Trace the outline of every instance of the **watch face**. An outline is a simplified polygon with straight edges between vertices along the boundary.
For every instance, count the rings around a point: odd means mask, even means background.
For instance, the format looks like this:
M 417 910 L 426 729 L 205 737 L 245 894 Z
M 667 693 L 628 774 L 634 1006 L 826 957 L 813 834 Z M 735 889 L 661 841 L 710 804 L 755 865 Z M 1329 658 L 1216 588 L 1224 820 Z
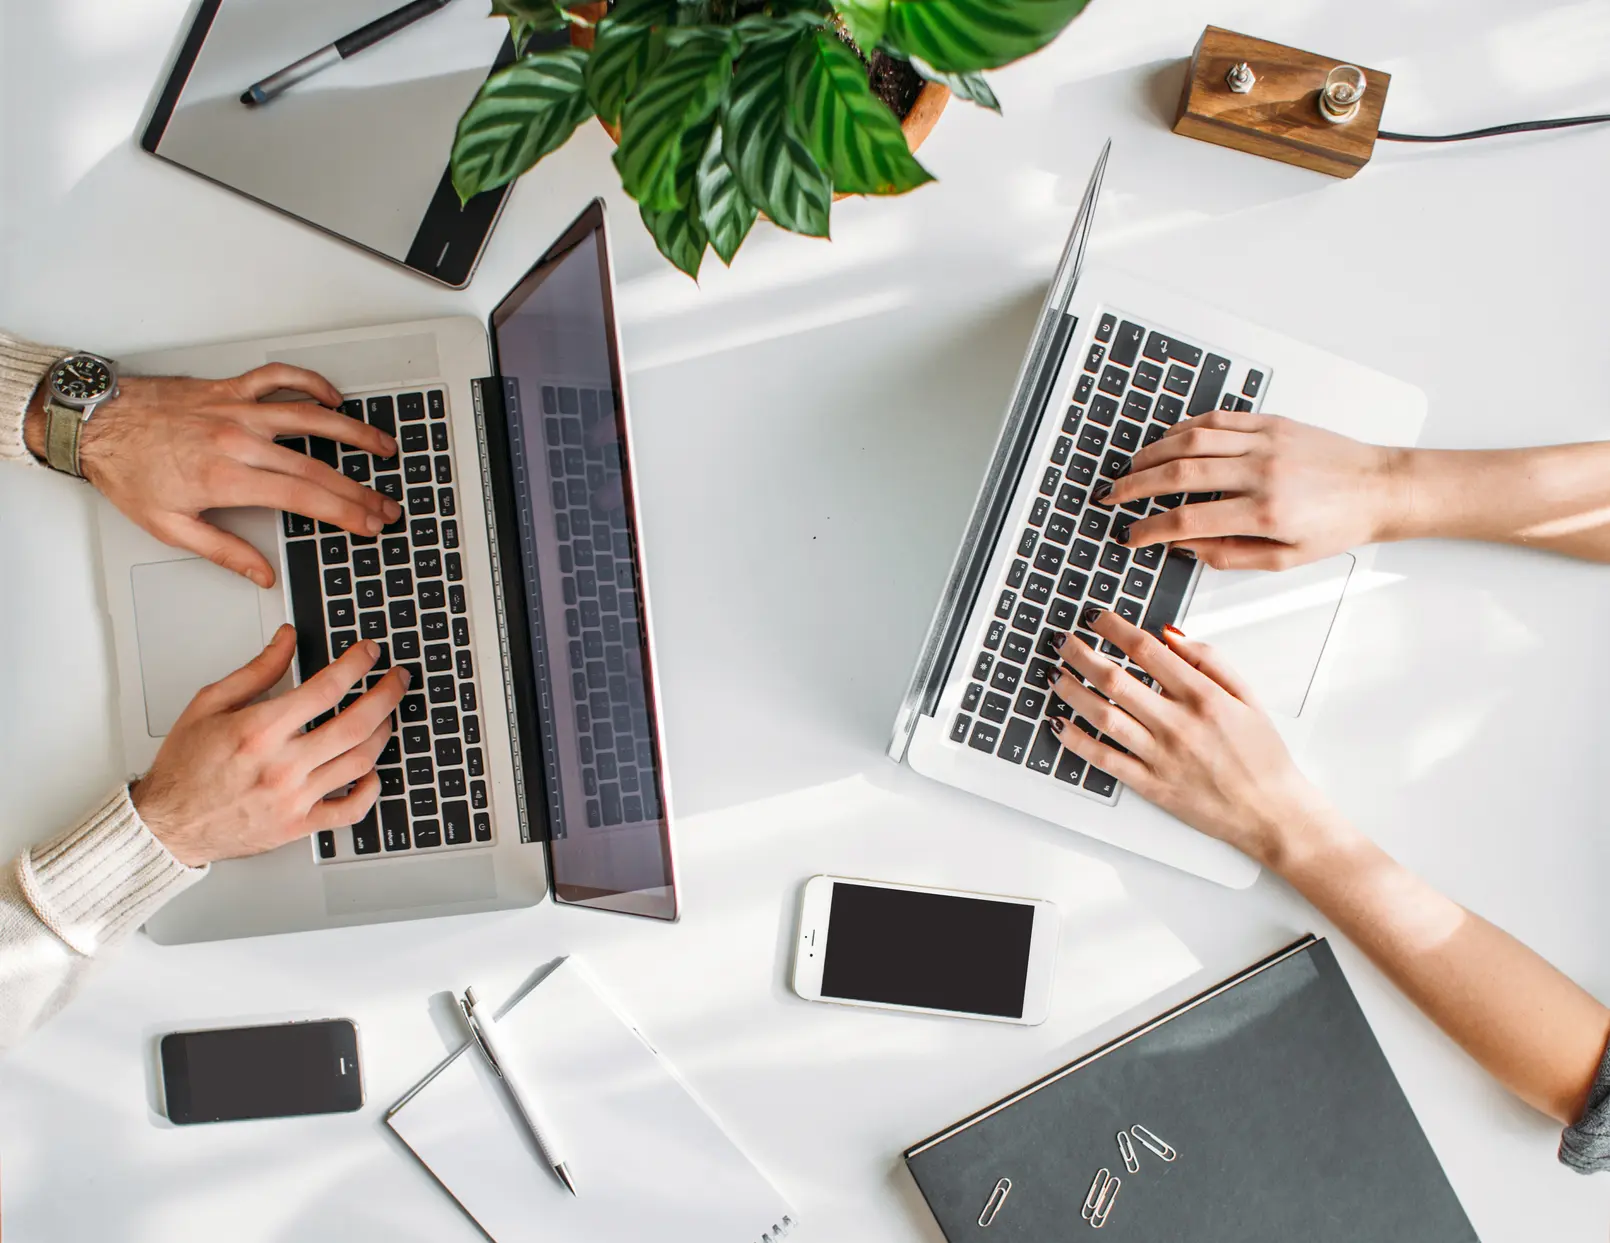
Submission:
M 85 404 L 96 401 L 110 392 L 114 383 L 113 371 L 102 360 L 87 355 L 74 355 L 62 361 L 52 375 L 51 386 L 57 397 L 76 404 Z

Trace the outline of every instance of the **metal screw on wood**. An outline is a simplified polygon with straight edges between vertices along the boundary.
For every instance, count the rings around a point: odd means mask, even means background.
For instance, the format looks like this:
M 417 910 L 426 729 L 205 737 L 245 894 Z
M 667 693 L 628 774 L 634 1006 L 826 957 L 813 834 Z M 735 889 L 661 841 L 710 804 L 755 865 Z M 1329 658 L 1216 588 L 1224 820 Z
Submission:
M 1245 94 L 1250 92 L 1256 82 L 1256 78 L 1248 63 L 1243 61 L 1232 66 L 1226 76 L 1226 83 L 1231 91 L 1235 93 Z

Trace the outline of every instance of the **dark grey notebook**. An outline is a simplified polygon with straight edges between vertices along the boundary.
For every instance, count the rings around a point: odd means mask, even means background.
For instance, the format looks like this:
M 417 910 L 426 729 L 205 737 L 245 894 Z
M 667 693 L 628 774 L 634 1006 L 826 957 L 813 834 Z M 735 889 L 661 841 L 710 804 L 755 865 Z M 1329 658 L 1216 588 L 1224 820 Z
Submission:
M 1063 1240 L 1217 1243 L 1470 1243 L 1477 1238 L 1374 1037 L 1328 944 L 1311 936 L 907 1151 L 905 1161 L 950 1243 Z

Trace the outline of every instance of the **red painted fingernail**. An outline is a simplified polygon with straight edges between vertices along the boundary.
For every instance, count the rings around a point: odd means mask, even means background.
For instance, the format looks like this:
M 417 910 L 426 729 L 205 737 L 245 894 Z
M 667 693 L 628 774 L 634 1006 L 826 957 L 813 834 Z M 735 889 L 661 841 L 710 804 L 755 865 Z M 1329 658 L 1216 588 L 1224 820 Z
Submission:
M 1165 632 L 1170 632 L 1178 636 L 1183 639 L 1187 637 L 1183 631 L 1177 627 L 1171 624 L 1165 624 L 1164 628 Z

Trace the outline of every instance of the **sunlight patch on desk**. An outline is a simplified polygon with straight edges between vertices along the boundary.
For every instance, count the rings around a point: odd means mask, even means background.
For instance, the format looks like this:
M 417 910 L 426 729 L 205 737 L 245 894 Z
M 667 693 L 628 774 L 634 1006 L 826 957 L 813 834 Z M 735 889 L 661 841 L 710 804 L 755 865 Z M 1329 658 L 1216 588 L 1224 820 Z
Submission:
M 632 369 L 636 374 L 857 321 L 883 316 L 907 305 L 909 298 L 897 289 L 830 302 L 821 307 L 792 314 L 759 316 L 735 322 L 725 330 L 706 319 L 697 322 L 687 321 L 680 338 L 659 343 L 642 342 L 633 354 Z

